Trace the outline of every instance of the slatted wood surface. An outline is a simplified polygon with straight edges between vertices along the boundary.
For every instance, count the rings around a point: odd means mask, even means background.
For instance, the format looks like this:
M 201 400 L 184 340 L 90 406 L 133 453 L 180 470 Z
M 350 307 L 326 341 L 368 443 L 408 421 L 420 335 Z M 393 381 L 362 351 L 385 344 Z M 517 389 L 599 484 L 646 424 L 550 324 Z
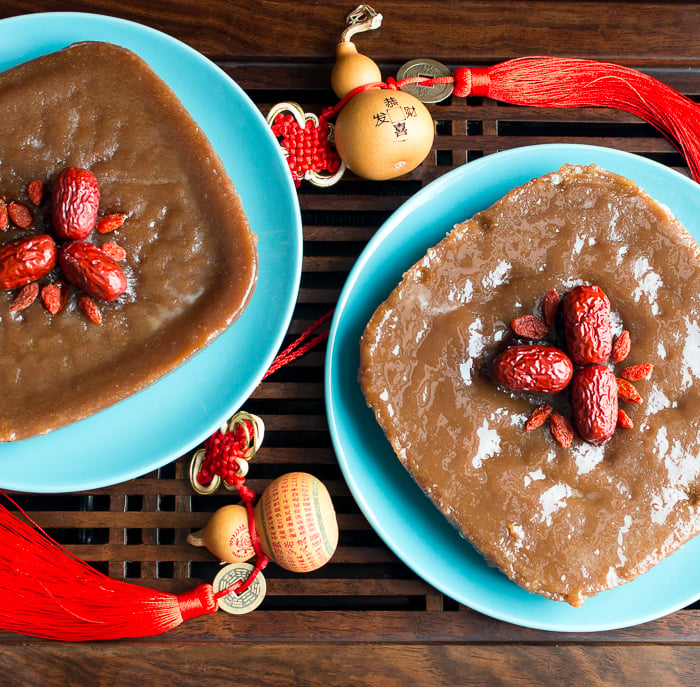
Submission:
M 328 485 L 339 517 L 340 545 L 331 563 L 311 575 L 294 575 L 272 565 L 265 571 L 269 596 L 254 614 L 235 619 L 223 613 L 192 620 L 164 636 L 138 641 L 70 646 L 0 632 L 0 684 L 125 684 L 176 679 L 175 684 L 367 684 L 456 684 L 470 676 L 478 684 L 693 684 L 700 645 L 700 603 L 640 627 L 595 634 L 548 633 L 508 625 L 464 608 L 426 584 L 393 555 L 367 523 L 344 482 L 330 441 L 323 399 L 324 345 L 264 380 L 243 407 L 263 417 L 266 427 L 265 441 L 252 466 L 247 484 L 259 493 L 274 477 L 294 469 L 313 473 Z M 680 155 L 653 128 L 628 114 L 604 109 L 558 110 L 503 106 L 485 98 L 452 99 L 430 106 L 437 132 L 433 151 L 422 167 L 397 181 L 367 182 L 347 174 L 336 187 L 322 190 L 304 183 L 299 190 L 304 236 L 303 275 L 287 343 L 333 307 L 351 267 L 369 239 L 388 216 L 420 188 L 455 167 L 499 150 L 540 143 L 586 143 L 635 152 L 687 173 Z M 441 59 L 450 67 L 495 61 L 520 54 L 548 53 L 625 60 L 700 101 L 700 9 L 696 3 L 597 3 L 593 2 L 423 3 L 376 2 L 385 17 L 385 32 L 356 41 L 381 64 L 384 75 L 394 75 L 402 62 L 421 55 Z M 204 525 L 212 512 L 233 499 L 228 491 L 206 497 L 194 495 L 187 480 L 189 454 L 151 475 L 88 493 L 51 495 L 17 494 L 22 507 L 70 550 L 111 577 L 176 593 L 213 579 L 219 566 L 209 553 L 186 544 L 187 533 Z M 336 101 L 328 87 L 334 40 L 353 2 L 308 3 L 262 2 L 257 10 L 267 23 L 250 16 L 247 2 L 162 3 L 148 11 L 129 2 L 38 3 L 41 9 L 78 9 L 128 17 L 173 34 L 211 57 L 245 89 L 264 115 L 275 102 L 294 100 L 313 113 Z M 36 3 L 7 2 L 0 12 L 6 17 L 36 9 Z M 441 10 L 440 42 L 429 40 L 427 24 Z M 65 682 L 73 665 L 81 679 Z M 642 38 L 643 28 L 656 31 L 654 40 Z

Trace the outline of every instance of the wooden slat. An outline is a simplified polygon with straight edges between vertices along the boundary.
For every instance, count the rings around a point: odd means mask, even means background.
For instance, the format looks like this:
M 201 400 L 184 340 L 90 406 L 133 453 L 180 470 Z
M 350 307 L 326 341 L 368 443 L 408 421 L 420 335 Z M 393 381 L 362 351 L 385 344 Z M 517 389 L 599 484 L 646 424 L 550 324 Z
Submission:
M 517 644 L 560 647 L 564 644 L 591 647 L 606 647 L 613 653 L 620 645 L 637 646 L 654 655 L 662 655 L 665 649 L 675 646 L 687 646 L 696 658 L 700 657 L 700 611 L 681 611 L 672 616 L 632 628 L 590 633 L 545 632 L 513 625 L 483 616 L 475 611 L 461 608 L 455 611 L 407 611 L 347 610 L 343 612 L 343 623 L 338 623 L 338 614 L 332 611 L 271 610 L 234 618 L 224 613 L 193 619 L 161 636 L 143 639 L 139 645 L 170 645 L 185 642 L 236 644 L 237 648 L 245 644 L 286 642 L 304 643 L 351 642 L 367 647 L 372 643 L 397 644 L 428 642 L 448 646 L 477 645 L 510 648 Z M 3 644 L 21 643 L 24 649 L 45 642 L 0 631 L 0 656 Z M 663 681 L 658 683 L 640 682 L 634 685 L 668 684 Z M 600 666 L 604 674 L 608 674 L 610 666 Z M 648 668 L 653 662 L 648 657 L 643 662 Z M 593 674 L 589 665 L 584 674 Z M 580 682 L 562 683 L 555 684 L 584 684 Z M 692 679 L 687 685 L 696 684 Z M 73 645 L 75 651 L 81 645 Z
M 600 676 L 584 684 L 594 687 L 611 685 L 663 685 L 667 687 L 683 687 L 693 683 L 699 649 L 689 646 L 668 646 L 659 651 L 653 664 L 645 660 L 648 649 L 642 646 L 506 645 L 494 648 L 482 644 L 453 646 L 377 643 L 370 645 L 334 645 L 321 649 L 313 643 L 291 643 L 281 640 L 261 646 L 241 639 L 234 618 L 228 631 L 231 641 L 217 644 L 207 641 L 197 644 L 189 656 L 166 643 L 126 642 L 120 644 L 70 646 L 71 660 L 66 659 L 68 648 L 59 644 L 29 643 L 23 650 L 23 660 L 32 667 L 35 684 L 52 684 L 56 674 L 72 665 L 85 666 L 80 676 L 92 685 L 143 684 L 144 664 L 155 684 L 167 684 L 176 674 L 178 687 L 228 687 L 231 683 L 269 687 L 292 684 L 313 687 L 340 685 L 347 687 L 402 687 L 407 684 L 453 687 L 456 679 L 470 680 L 463 684 L 496 685 L 523 684 L 523 676 L 531 676 L 536 685 L 580 684 L 581 675 Z M 0 662 L 11 665 L 16 661 L 12 648 L 0 652 Z M 7 685 L 27 685 L 10 676 Z
M 384 17 L 381 29 L 358 39 L 360 48 L 379 62 L 401 62 L 421 56 L 439 55 L 445 63 L 488 63 L 521 55 L 546 54 L 587 57 L 639 65 L 698 65 L 700 54 L 696 32 L 691 29 L 697 20 L 700 4 L 691 2 L 660 3 L 656 2 L 555 1 L 469 2 L 466 14 L 460 3 L 435 0 L 411 4 L 410 11 L 405 0 L 382 0 L 378 9 Z M 226 59 L 240 78 L 257 62 L 256 84 L 263 80 L 280 87 L 271 63 L 286 64 L 289 60 L 316 63 L 316 76 L 329 73 L 335 46 L 353 4 L 340 0 L 304 4 L 303 11 L 291 9 L 287 0 L 258 0 L 254 13 L 265 18 L 264 28 L 252 29 L 246 18 L 252 7 L 243 0 L 222 3 L 202 3 L 192 0 L 156 6 L 148 12 L 137 0 L 109 3 L 100 0 L 84 0 L 78 5 L 82 11 L 104 12 L 150 25 L 178 38 L 213 59 Z M 3 16 L 34 12 L 43 5 L 25 0 L 5 0 L 1 12 Z M 640 33 L 640 23 L 653 28 L 653 37 Z M 265 44 L 265 60 L 260 59 L 260 44 Z M 42 3 L 47 8 L 58 4 Z

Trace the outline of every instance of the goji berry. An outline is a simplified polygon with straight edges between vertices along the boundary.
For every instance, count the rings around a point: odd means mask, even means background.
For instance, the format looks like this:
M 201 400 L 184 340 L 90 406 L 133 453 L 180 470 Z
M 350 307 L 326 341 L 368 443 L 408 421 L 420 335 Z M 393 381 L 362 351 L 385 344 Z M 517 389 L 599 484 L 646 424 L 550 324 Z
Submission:
M 12 303 L 10 310 L 15 312 L 23 310 L 33 303 L 37 298 L 39 291 L 39 286 L 37 282 L 32 282 L 22 287 Z
M 10 221 L 19 228 L 24 229 L 29 229 L 34 224 L 34 219 L 30 210 L 23 204 L 16 201 L 10 201 L 7 205 L 7 209 Z
M 535 408 L 531 414 L 525 425 L 525 431 L 531 431 L 541 426 L 551 415 L 553 411 L 552 407 L 549 405 L 540 405 Z
M 90 296 L 83 294 L 78 298 L 78 305 L 80 308 L 86 315 L 90 321 L 96 324 L 102 324 L 102 315 L 100 310 L 96 303 Z
M 44 185 L 42 179 L 35 179 L 28 184 L 27 191 L 30 202 L 36 206 L 40 205 L 43 199 L 44 191 Z
M 553 412 L 550 417 L 549 426 L 553 437 L 562 447 L 567 448 L 572 442 L 574 433 L 572 423 L 564 416 L 557 412 Z
M 44 307 L 53 315 L 57 314 L 64 306 L 67 299 L 67 294 L 68 290 L 66 284 L 60 281 L 44 286 L 41 290 L 41 297 Z
M 640 404 L 643 402 L 643 398 L 632 384 L 628 380 L 618 377 L 616 380 L 619 399 L 629 403 Z
M 621 371 L 620 376 L 626 380 L 632 382 L 647 378 L 651 373 L 653 369 L 653 365 L 649 363 L 644 363 L 627 367 Z
M 634 427 L 633 422 L 627 413 L 622 409 L 618 409 L 617 426 L 630 429 Z
M 612 350 L 612 363 L 619 363 L 627 357 L 631 348 L 630 334 L 628 330 L 624 330 L 615 341 Z
M 556 290 L 552 289 L 546 293 L 543 300 L 543 315 L 545 323 L 549 326 L 551 326 L 556 316 L 560 301 L 560 297 Z
M 511 328 L 517 336 L 529 339 L 536 340 L 542 339 L 549 333 L 549 327 L 539 318 L 530 314 L 517 317 L 511 321 Z
M 114 260 L 118 262 L 124 260 L 127 254 L 125 249 L 121 246 L 113 242 L 109 241 L 104 243 L 100 246 L 102 251 L 108 256 Z
M 4 199 L 0 199 L 0 231 L 6 231 L 9 227 L 9 215 L 6 203 Z
M 126 218 L 126 214 L 117 213 L 113 213 L 99 218 L 96 225 L 96 229 L 98 233 L 108 233 L 120 228 L 123 224 Z

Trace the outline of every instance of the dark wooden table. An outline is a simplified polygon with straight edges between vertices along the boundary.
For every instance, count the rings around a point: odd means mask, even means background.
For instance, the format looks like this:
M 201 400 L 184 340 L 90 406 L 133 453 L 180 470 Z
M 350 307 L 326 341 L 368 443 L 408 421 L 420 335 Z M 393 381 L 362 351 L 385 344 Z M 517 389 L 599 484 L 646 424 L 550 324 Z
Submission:
M 249 484 L 260 492 L 273 477 L 296 468 L 314 473 L 327 483 L 334 499 L 341 529 L 339 550 L 331 563 L 312 575 L 290 575 L 273 565 L 266 571 L 269 593 L 261 609 L 240 619 L 223 613 L 191 620 L 167 634 L 147 639 L 71 644 L 0 633 L 0 684 L 7 685 L 302 685 L 618 685 L 697 685 L 700 650 L 700 605 L 696 604 L 665 618 L 629 629 L 587 634 L 561 634 L 527 629 L 496 621 L 455 603 L 421 580 L 389 551 L 361 514 L 345 484 L 330 441 L 323 399 L 323 346 L 262 382 L 244 407 L 264 418 L 267 433 Z M 395 75 L 400 64 L 417 57 L 436 58 L 449 66 L 486 65 L 517 56 L 546 54 L 614 61 L 646 71 L 694 98 L 700 97 L 700 3 L 553 1 L 486 2 L 379 0 L 370 4 L 385 17 L 381 30 L 355 38 L 358 47 L 379 63 L 385 76 Z M 336 186 L 323 191 L 304 183 L 299 191 L 304 227 L 304 259 L 300 294 L 288 335 L 290 341 L 334 305 L 346 276 L 364 245 L 388 215 L 425 184 L 454 167 L 498 150 L 542 142 L 582 142 L 632 151 L 684 171 L 683 161 L 670 144 L 649 126 L 622 112 L 596 109 L 556 110 L 501 106 L 487 99 L 452 99 L 431 107 L 438 128 L 433 152 L 422 166 L 401 180 L 368 183 L 348 175 Z M 294 100 L 315 113 L 336 101 L 328 86 L 334 47 L 354 0 L 311 2 L 221 0 L 150 2 L 91 0 L 72 2 L 5 0 L 0 7 L 0 17 L 43 11 L 87 11 L 126 18 L 166 32 L 210 57 L 244 88 L 264 114 L 277 101 Z M 156 473 L 89 493 L 53 495 L 21 494 L 17 497 L 34 518 L 78 555 L 112 577 L 172 592 L 183 591 L 212 578 L 217 566 L 206 551 L 190 548 L 184 538 L 231 496 L 196 497 L 187 481 L 188 455 Z

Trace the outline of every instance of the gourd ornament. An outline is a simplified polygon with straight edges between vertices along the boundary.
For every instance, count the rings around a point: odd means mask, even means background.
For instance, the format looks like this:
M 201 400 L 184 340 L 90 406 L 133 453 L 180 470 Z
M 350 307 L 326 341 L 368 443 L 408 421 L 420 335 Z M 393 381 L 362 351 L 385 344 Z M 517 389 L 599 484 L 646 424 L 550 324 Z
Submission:
M 195 453 L 190 464 L 190 484 L 201 495 L 212 494 L 221 486 L 238 492 L 242 504 L 228 504 L 213 512 L 204 528 L 188 535 L 187 542 L 193 546 L 204 547 L 223 563 L 228 563 L 216 576 L 213 586 L 217 591 L 232 589 L 218 601 L 222 609 L 233 614 L 247 613 L 255 609 L 265 598 L 266 584 L 261 572 L 271 560 L 290 572 L 305 573 L 318 569 L 329 561 L 337 548 L 339 533 L 336 515 L 330 495 L 324 484 L 313 475 L 302 472 L 293 472 L 281 475 L 270 483 L 257 501 L 255 493 L 245 485 L 248 465 L 262 443 L 264 425 L 260 418 L 241 410 L 205 442 L 203 448 Z
M 239 504 L 229 504 L 216 511 L 210 518 L 206 526 L 199 531 L 189 534 L 187 538 L 188 543 L 194 546 L 205 547 L 215 556 L 223 562 L 236 563 L 247 561 L 253 557 L 255 553 L 248 526 L 248 515 L 245 507 Z
M 331 74 L 331 86 L 337 97 L 341 100 L 358 87 L 368 84 L 381 82 L 381 72 L 377 64 L 370 58 L 360 53 L 351 39 L 358 32 L 376 29 L 381 25 L 382 16 L 366 6 L 360 6 L 347 17 L 347 27 L 341 36 L 336 48 L 336 58 Z
M 372 59 L 359 52 L 351 39 L 355 34 L 380 28 L 382 16 L 366 5 L 360 5 L 347 16 L 347 26 L 336 46 L 335 63 L 331 72 L 331 86 L 340 101 L 333 107 L 327 108 L 319 117 L 307 113 L 296 103 L 278 103 L 268 113 L 267 120 L 287 157 L 292 176 L 298 186 L 303 178 L 318 186 L 330 186 L 341 178 L 346 168 L 361 178 L 372 180 L 387 180 L 406 174 L 421 164 L 430 151 L 434 138 L 434 124 L 431 114 L 423 102 L 407 91 L 400 90 L 392 78 L 383 83 L 380 69 Z
M 338 527 L 334 508 L 328 490 L 322 482 L 308 473 L 292 472 L 277 478 L 266 488 L 254 509 L 254 522 L 261 549 L 273 562 L 290 571 L 300 573 L 310 572 L 323 566 L 330 560 L 336 549 L 338 541 Z M 248 516 L 244 505 L 230 504 L 220 508 L 213 514 L 204 528 L 188 536 L 188 543 L 197 546 L 203 546 L 223 562 L 234 563 L 246 561 L 254 557 L 255 553 L 249 528 Z
M 429 154 L 434 138 L 434 126 L 429 112 L 423 103 L 435 103 L 453 94 L 457 97 L 484 97 L 513 105 L 562 108 L 597 107 L 613 108 L 629 112 L 653 125 L 684 155 L 693 179 L 700 182 L 700 120 L 698 104 L 669 86 L 646 74 L 625 66 L 585 59 L 541 56 L 515 58 L 490 66 L 448 68 L 432 59 L 412 60 L 401 67 L 395 80 L 390 77 L 382 82 L 379 68 L 371 59 L 360 53 L 350 39 L 355 33 L 379 28 L 382 17 L 367 5 L 360 5 L 346 17 L 348 25 L 336 47 L 336 61 L 331 73 L 331 84 L 340 101 L 317 117 L 306 113 L 295 103 L 280 103 L 268 113 L 268 122 L 287 156 L 291 172 L 297 187 L 303 178 L 318 186 L 331 186 L 341 178 L 346 168 L 365 179 L 380 180 L 395 178 L 414 170 Z
M 336 60 L 331 73 L 331 84 L 335 93 L 341 100 L 350 95 L 337 116 L 334 133 L 336 150 L 344 163 L 356 175 L 369 180 L 386 180 L 408 173 L 420 165 L 430 151 L 434 138 L 434 125 L 431 114 L 422 102 L 409 93 L 386 87 L 381 78 L 381 71 L 374 61 L 359 52 L 349 38 L 357 32 L 378 28 L 383 17 L 366 6 L 361 6 L 348 16 L 348 26 L 336 48 Z

